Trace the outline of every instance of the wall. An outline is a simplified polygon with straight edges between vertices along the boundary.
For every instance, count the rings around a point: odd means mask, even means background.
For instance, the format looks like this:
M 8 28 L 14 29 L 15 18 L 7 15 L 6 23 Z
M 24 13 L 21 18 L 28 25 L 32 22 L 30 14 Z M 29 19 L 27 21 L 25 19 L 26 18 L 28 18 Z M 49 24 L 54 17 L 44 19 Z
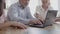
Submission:
M 59 7 L 57 17 L 60 17 L 60 0 L 58 0 L 58 9 Z

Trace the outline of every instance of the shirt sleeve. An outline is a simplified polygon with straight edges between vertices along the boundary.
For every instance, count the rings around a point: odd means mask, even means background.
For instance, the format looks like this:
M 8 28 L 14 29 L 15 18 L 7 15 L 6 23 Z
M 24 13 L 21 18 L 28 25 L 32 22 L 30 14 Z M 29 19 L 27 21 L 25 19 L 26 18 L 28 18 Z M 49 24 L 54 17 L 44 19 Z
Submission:
M 42 11 L 42 7 L 41 6 L 37 6 L 36 9 L 34 16 L 36 17 L 36 19 L 44 20 L 44 17 L 43 19 L 42 14 L 40 14 Z
M 18 9 L 17 11 L 16 7 L 10 7 L 8 10 L 8 11 L 7 15 L 10 20 L 13 21 L 19 21 L 25 24 L 28 24 L 30 20 L 31 19 L 25 19 L 21 17 L 18 16 L 18 11 L 17 13 Z M 29 17 L 30 17 L 30 16 L 29 15 Z
M 30 8 L 28 6 L 27 14 L 27 18 L 33 20 L 35 19 L 32 15 L 30 11 Z
M 37 15 L 41 13 L 39 12 L 40 8 L 39 5 L 38 7 L 37 5 L 36 10 L 34 15 L 37 19 L 38 16 Z

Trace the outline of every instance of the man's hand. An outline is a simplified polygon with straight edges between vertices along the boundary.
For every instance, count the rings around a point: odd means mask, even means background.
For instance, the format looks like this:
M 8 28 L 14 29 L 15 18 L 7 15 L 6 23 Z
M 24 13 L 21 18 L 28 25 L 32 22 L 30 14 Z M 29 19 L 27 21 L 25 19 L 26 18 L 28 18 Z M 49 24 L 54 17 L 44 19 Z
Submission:
M 18 22 L 12 22 L 14 21 L 10 22 L 12 25 L 12 26 L 17 27 L 21 29 L 26 29 L 28 27 L 22 23 Z

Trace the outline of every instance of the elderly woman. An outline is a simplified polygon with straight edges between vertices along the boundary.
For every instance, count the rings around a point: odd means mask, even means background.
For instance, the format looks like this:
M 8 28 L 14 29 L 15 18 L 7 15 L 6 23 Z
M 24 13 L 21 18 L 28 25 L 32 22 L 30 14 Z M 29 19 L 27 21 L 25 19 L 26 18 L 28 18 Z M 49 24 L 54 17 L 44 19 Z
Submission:
M 42 4 L 41 6 L 39 5 L 38 7 L 37 5 L 36 12 L 34 15 L 36 18 L 42 21 L 44 21 L 46 17 L 48 10 L 51 10 L 52 8 L 50 5 L 50 0 L 41 0 Z

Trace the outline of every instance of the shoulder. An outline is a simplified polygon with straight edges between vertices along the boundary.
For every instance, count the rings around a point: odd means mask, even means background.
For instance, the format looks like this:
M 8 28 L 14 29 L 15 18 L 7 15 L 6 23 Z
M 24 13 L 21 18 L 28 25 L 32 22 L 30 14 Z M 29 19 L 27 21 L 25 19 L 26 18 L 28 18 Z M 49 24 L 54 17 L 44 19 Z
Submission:
M 30 11 L 30 7 L 28 6 L 25 8 L 28 13 Z
M 37 7 L 36 5 L 36 11 L 41 11 L 42 10 L 42 6 L 38 5 Z
M 36 10 L 41 10 L 42 8 L 42 6 L 38 5 L 37 7 L 36 5 Z
M 12 4 L 8 9 L 9 14 L 11 12 L 15 12 L 17 10 L 18 6 L 18 5 L 19 4 L 16 3 Z
M 13 4 L 8 8 L 14 8 L 18 7 L 18 3 L 15 3 Z

